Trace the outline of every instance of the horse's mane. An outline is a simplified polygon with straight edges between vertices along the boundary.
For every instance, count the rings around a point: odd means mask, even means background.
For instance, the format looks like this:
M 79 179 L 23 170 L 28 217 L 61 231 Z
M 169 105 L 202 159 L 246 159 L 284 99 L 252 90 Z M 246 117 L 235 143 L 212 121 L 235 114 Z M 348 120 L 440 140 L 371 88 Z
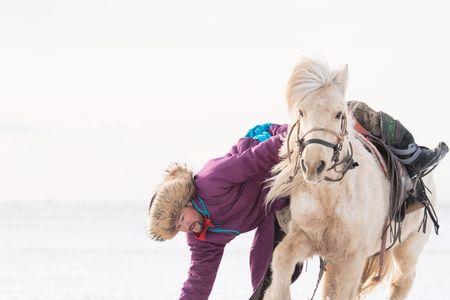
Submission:
M 288 108 L 291 113 L 296 101 L 300 101 L 309 94 L 320 89 L 332 84 L 337 72 L 331 72 L 328 64 L 324 58 L 302 57 L 294 68 L 290 79 L 287 85 L 287 94 Z
M 297 176 L 292 180 L 290 182 L 289 178 L 294 172 L 295 165 L 294 161 L 289 161 L 287 149 L 287 138 L 283 143 L 279 151 L 280 162 L 273 167 L 270 172 L 272 176 L 266 180 L 266 187 L 270 188 L 265 200 L 266 204 L 270 204 L 272 202 L 276 199 L 285 197 L 289 196 L 292 191 L 292 188 L 299 185 L 299 182 L 304 178 L 301 176 Z M 297 148 L 294 148 L 294 152 L 298 152 Z

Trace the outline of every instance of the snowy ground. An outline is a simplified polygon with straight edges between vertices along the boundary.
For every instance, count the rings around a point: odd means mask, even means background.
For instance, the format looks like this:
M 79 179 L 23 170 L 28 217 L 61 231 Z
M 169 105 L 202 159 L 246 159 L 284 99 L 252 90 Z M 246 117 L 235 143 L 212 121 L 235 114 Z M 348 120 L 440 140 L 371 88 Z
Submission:
M 189 254 L 182 235 L 171 241 L 163 243 L 153 241 L 146 237 L 146 224 L 147 202 L 117 202 L 89 201 L 70 202 L 50 201 L 0 202 L 0 299 L 38 299 L 55 300 L 78 299 L 122 299 L 126 300 L 141 299 L 177 299 L 180 287 L 186 276 L 189 263 Z M 445 288 L 450 280 L 449 264 L 450 244 L 450 202 L 441 200 L 440 210 L 441 232 L 439 236 L 432 236 L 420 260 L 415 283 L 409 299 L 450 299 Z M 252 237 L 251 233 L 240 236 L 228 246 L 210 299 L 247 299 L 251 291 L 248 264 L 248 253 Z M 312 292 L 317 273 L 317 261 L 309 264 L 308 270 L 292 288 L 294 299 L 308 299 Z M 369 299 L 381 299 L 386 292 L 383 287 Z

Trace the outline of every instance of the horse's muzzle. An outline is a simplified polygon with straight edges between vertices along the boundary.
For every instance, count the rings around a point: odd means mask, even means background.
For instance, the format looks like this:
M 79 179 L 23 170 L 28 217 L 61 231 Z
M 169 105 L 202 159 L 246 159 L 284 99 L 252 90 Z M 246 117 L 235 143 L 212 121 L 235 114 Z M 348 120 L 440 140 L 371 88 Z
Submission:
M 321 160 L 311 162 L 304 159 L 301 159 L 301 167 L 306 181 L 309 182 L 313 183 L 319 182 L 325 169 L 326 165 L 325 161 Z

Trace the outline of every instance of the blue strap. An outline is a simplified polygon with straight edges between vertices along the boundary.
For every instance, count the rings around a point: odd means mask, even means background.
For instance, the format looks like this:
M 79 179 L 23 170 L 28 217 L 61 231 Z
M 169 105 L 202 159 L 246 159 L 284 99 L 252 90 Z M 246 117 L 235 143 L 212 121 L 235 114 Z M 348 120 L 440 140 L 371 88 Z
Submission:
M 210 218 L 210 214 L 202 198 L 198 196 L 197 198 L 198 198 L 200 204 L 200 208 L 194 201 L 194 199 L 191 201 L 195 209 L 202 214 L 202 215 L 207 217 Z
M 197 197 L 199 204 L 195 203 L 194 198 L 191 202 L 196 210 L 204 216 L 208 218 L 210 218 L 210 214 L 203 199 L 199 196 L 197 196 Z M 222 226 L 218 224 L 214 224 L 215 228 L 208 228 L 208 231 L 218 233 L 233 234 L 238 235 L 241 233 L 237 230 L 229 229 L 224 229 L 220 227 Z
M 214 228 L 209 228 L 208 231 L 219 233 L 226 233 L 238 235 L 241 233 L 239 231 L 230 229 Z

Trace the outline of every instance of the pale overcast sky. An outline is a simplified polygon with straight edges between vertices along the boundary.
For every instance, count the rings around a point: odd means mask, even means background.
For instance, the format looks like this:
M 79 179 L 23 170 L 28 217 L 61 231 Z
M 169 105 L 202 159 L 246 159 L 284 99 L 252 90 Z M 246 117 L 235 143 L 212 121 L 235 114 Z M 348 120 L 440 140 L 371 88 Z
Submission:
M 197 171 L 206 160 L 223 154 L 253 125 L 267 121 L 282 123 L 287 120 L 284 90 L 292 68 L 301 54 L 321 54 L 334 66 L 349 64 L 350 73 L 348 100 L 364 100 L 375 108 L 388 112 L 402 121 L 415 135 L 419 143 L 434 147 L 441 139 L 450 142 L 449 109 L 450 93 L 448 81 L 450 65 L 449 8 L 446 1 L 308 1 L 51 1 L 19 1 L 0 1 L 0 200 L 41 199 L 67 200 L 116 199 L 148 199 L 166 166 L 173 161 L 186 162 Z M 435 173 L 441 198 L 448 198 L 443 189 L 450 174 L 450 162 L 445 160 Z

